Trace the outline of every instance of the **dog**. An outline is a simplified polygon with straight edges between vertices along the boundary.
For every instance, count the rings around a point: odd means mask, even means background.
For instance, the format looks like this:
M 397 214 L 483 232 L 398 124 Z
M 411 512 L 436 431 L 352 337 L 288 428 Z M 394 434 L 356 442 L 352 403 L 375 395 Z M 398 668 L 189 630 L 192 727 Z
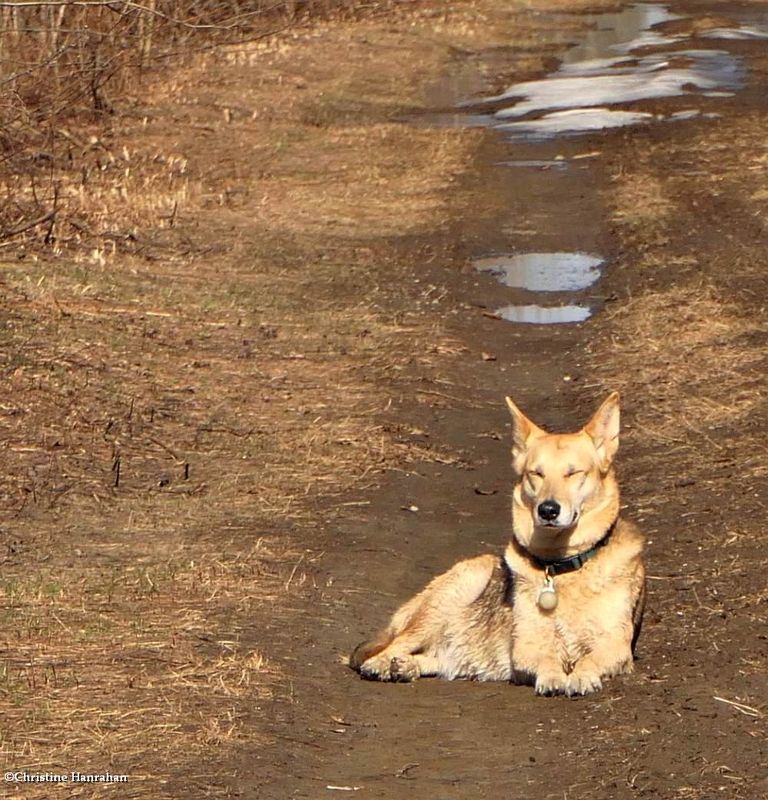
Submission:
M 512 538 L 502 557 L 484 554 L 458 563 L 397 610 L 386 627 L 371 640 L 358 645 L 348 662 L 364 678 L 383 681 L 411 681 L 423 676 L 532 684 L 539 695 L 583 696 L 601 690 L 605 678 L 632 671 L 635 645 L 641 626 L 645 597 L 642 535 L 635 526 L 619 517 L 619 491 L 613 464 L 618 449 L 620 412 L 618 392 L 606 399 L 586 425 L 578 433 L 553 434 L 541 429 L 523 414 L 510 398 L 505 398 L 512 417 L 512 459 L 518 481 L 514 488 Z

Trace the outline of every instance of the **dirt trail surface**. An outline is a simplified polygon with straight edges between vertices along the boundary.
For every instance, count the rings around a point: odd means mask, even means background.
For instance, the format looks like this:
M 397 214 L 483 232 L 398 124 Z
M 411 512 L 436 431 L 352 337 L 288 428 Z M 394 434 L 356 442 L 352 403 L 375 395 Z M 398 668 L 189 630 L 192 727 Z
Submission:
M 158 82 L 100 145 L 126 173 L 119 195 L 135 212 L 142 186 L 129 162 L 163 166 L 143 184 L 155 226 L 133 233 L 116 224 L 116 248 L 79 261 L 17 253 L 3 265 L 4 489 L 2 752 L 8 770 L 127 773 L 127 785 L 67 787 L 72 796 L 306 798 L 336 797 L 753 798 L 768 796 L 766 572 L 765 236 L 768 223 L 768 151 L 765 146 L 768 8 L 688 3 L 630 10 L 631 37 L 655 33 L 624 65 L 659 71 L 684 91 L 635 99 L 641 125 L 532 140 L 492 122 L 508 85 L 553 75 L 575 41 L 586 59 L 601 18 L 579 16 L 587 7 L 483 1 L 397 10 L 355 22 L 326 21 L 252 47 L 218 53 Z M 636 671 L 585 699 L 537 698 L 530 687 L 426 680 L 408 686 L 363 682 L 342 663 L 353 646 L 380 626 L 397 605 L 461 557 L 502 549 L 508 537 L 511 475 L 505 393 L 543 425 L 562 430 L 581 424 L 602 396 L 616 387 L 624 394 L 624 430 L 619 460 L 625 510 L 648 534 L 649 604 Z M 507 285 L 473 268 L 473 260 L 564 251 L 599 255 L 601 278 L 580 289 L 548 293 Z M 503 319 L 505 308 L 544 320 L 552 307 L 575 307 L 589 319 L 573 324 L 520 324 Z M 50 786 L 10 785 L 13 798 L 48 798 Z

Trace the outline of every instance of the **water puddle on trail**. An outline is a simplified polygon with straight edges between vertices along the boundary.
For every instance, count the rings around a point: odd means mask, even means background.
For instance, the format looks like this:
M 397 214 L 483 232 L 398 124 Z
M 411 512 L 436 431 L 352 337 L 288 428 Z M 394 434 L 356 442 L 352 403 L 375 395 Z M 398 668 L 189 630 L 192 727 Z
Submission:
M 701 34 L 704 38 L 731 40 L 740 40 L 744 41 L 768 39 L 768 31 L 764 30 L 760 30 L 746 26 L 739 28 L 714 28 Z
M 507 131 L 511 134 L 509 138 L 514 141 L 547 139 L 560 135 L 568 135 L 628 126 L 652 120 L 654 115 L 645 112 L 614 110 L 606 108 L 583 108 L 548 113 L 537 119 L 510 123 L 496 126 L 500 130 Z
M 517 159 L 498 162 L 498 166 L 522 167 L 526 167 L 538 169 L 557 169 L 561 170 L 569 168 L 569 162 L 561 158 L 559 159 Z
M 500 308 L 495 312 L 500 318 L 512 322 L 534 324 L 559 324 L 583 322 L 591 316 L 592 310 L 588 307 L 578 305 L 546 306 L 532 305 L 512 305 Z
M 611 13 L 578 16 L 588 27 L 562 55 L 558 68 L 541 79 L 518 82 L 494 94 L 463 99 L 449 110 L 409 122 L 446 127 L 484 127 L 500 132 L 511 150 L 507 159 L 496 161 L 493 169 L 508 169 L 513 190 L 509 225 L 501 227 L 508 240 L 489 249 L 501 254 L 475 258 L 473 268 L 496 278 L 502 292 L 514 293 L 494 314 L 511 322 L 543 325 L 584 322 L 601 303 L 593 293 L 606 267 L 606 257 L 599 255 L 606 240 L 602 211 L 589 164 L 601 155 L 600 139 L 590 139 L 588 154 L 576 152 L 581 136 L 607 136 L 610 130 L 669 123 L 703 124 L 720 115 L 711 105 L 743 88 L 746 74 L 742 51 L 735 42 L 768 40 L 768 13 L 741 10 L 728 17 L 674 14 L 662 3 L 640 2 Z M 552 293 L 560 293 L 559 304 L 553 304 Z
M 596 131 L 657 120 L 675 120 L 675 115 L 661 115 L 642 110 L 615 109 L 611 106 L 683 96 L 691 97 L 736 91 L 743 85 L 744 69 L 740 58 L 726 50 L 681 46 L 687 42 L 682 34 L 668 35 L 650 29 L 652 25 L 682 19 L 655 4 L 637 4 L 617 14 L 602 15 L 592 18 L 596 27 L 583 44 L 571 48 L 565 55 L 558 69 L 542 79 L 514 84 L 501 93 L 474 102 L 482 107 L 494 106 L 492 127 L 505 131 L 514 139 L 538 139 Z M 705 34 L 709 38 L 737 38 L 740 33 L 754 39 L 755 31 L 751 29 L 712 29 Z
M 562 253 L 528 253 L 524 254 L 488 257 L 475 260 L 474 265 L 478 271 L 492 274 L 505 286 L 527 289 L 531 291 L 560 292 L 579 291 L 587 288 L 597 281 L 603 261 L 602 257 L 581 253 Z
M 514 105 L 497 110 L 494 115 L 500 129 L 512 132 L 548 136 L 560 133 L 600 129 L 634 124 L 655 118 L 653 114 L 646 112 L 609 109 L 605 106 L 691 94 L 695 91 L 735 90 L 740 87 L 743 78 L 741 65 L 733 55 L 719 50 L 680 50 L 672 54 L 666 53 L 627 58 L 589 60 L 584 62 L 564 64 L 558 72 L 543 80 L 526 82 L 512 86 L 502 95 L 490 98 L 485 102 L 497 102 L 511 98 L 521 98 Z M 506 123 L 502 122 L 524 117 L 525 121 Z

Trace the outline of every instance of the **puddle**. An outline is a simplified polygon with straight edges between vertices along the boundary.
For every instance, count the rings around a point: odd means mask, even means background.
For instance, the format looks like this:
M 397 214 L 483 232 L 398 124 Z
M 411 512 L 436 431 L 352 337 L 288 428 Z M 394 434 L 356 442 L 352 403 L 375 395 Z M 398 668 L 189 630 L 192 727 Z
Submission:
M 530 291 L 560 292 L 579 291 L 588 288 L 600 277 L 600 268 L 605 261 L 598 256 L 582 253 L 554 252 L 556 253 L 530 253 L 482 258 L 475 260 L 474 265 L 478 271 L 492 274 L 505 286 L 526 289 Z
M 668 117 L 669 120 L 682 120 L 693 119 L 701 116 L 701 112 L 697 109 L 686 109 L 688 110 L 683 110 L 672 113 Z M 708 117 L 711 115 L 705 115 Z
M 476 64 L 463 78 L 467 94 L 453 94 L 454 102 L 443 101 L 440 113 L 410 119 L 411 123 L 443 127 L 485 127 L 502 132 L 509 145 L 509 158 L 495 163 L 491 169 L 509 169 L 509 225 L 500 227 L 502 238 L 488 243 L 497 252 L 512 252 L 473 260 L 475 270 L 493 275 L 513 296 L 496 312 L 500 318 L 515 323 L 546 325 L 584 322 L 596 310 L 582 294 L 600 278 L 606 262 L 594 253 L 603 250 L 606 231 L 598 195 L 592 188 L 592 172 L 586 167 L 573 169 L 578 158 L 600 157 L 600 146 L 583 156 L 572 154 L 573 144 L 556 149 L 558 139 L 641 125 L 698 120 L 698 125 L 719 116 L 708 104 L 732 95 L 743 86 L 746 74 L 743 59 L 735 44 L 729 52 L 727 41 L 768 40 L 764 14 L 741 14 L 733 23 L 717 20 L 718 27 L 703 31 L 701 18 L 680 15 L 660 3 L 638 2 L 611 13 L 578 17 L 590 26 L 562 55 L 558 68 L 542 79 L 519 82 L 494 95 L 477 97 L 483 82 Z M 565 293 L 564 305 L 549 306 L 541 295 L 553 292 Z M 664 100 L 665 106 L 642 106 Z M 455 97 L 474 98 L 457 103 Z
M 497 166 L 504 166 L 524 168 L 547 169 L 556 169 L 565 170 L 571 165 L 567 159 L 560 159 L 521 160 L 512 160 L 497 162 Z
M 623 53 L 633 52 L 647 48 L 658 48 L 672 45 L 683 40 L 685 37 L 678 35 L 666 35 L 651 30 L 643 32 L 628 42 L 617 43 L 611 47 L 612 50 Z M 679 18 L 673 15 L 669 19 Z
M 561 111 L 549 113 L 538 119 L 507 123 L 496 126 L 499 130 L 508 132 L 515 138 L 534 140 L 550 138 L 560 135 L 571 135 L 639 124 L 654 119 L 654 115 L 646 112 L 612 110 L 607 108 L 588 108 Z
M 497 101 L 509 98 L 523 98 L 514 105 L 497 111 L 493 117 L 501 120 L 566 109 L 584 109 L 689 94 L 694 90 L 707 91 L 738 88 L 741 84 L 742 72 L 738 59 L 725 51 L 715 50 L 683 50 L 672 53 L 656 54 L 630 59 L 604 59 L 598 66 L 593 61 L 566 65 L 564 69 L 543 80 L 526 82 L 514 85 L 503 94 L 491 99 Z M 599 128 L 607 127 L 595 118 Z
M 674 39 L 651 29 L 658 25 L 682 18 L 663 5 L 654 3 L 636 3 L 617 12 L 587 15 L 583 18 L 590 27 L 582 36 L 582 41 L 565 52 L 562 57 L 562 63 L 567 64 L 602 57 L 611 52 L 628 48 L 642 47 L 649 43 L 661 45 L 672 43 Z
M 583 322 L 591 316 L 592 311 L 589 307 L 577 305 L 568 305 L 549 307 L 532 304 L 530 305 L 510 305 L 497 310 L 496 314 L 503 319 L 511 322 L 531 324 L 562 324 Z
M 768 39 L 768 31 L 761 30 L 747 26 L 739 28 L 720 28 L 712 29 L 699 35 L 705 38 L 731 40 L 742 40 L 744 41 Z
M 542 79 L 514 84 L 500 94 L 476 99 L 471 104 L 481 107 L 496 106 L 493 115 L 474 114 L 476 122 L 490 116 L 489 126 L 509 132 L 514 140 L 529 138 L 534 141 L 565 135 L 569 136 L 661 120 L 676 121 L 690 116 L 652 114 L 645 110 L 613 107 L 681 96 L 721 97 L 730 95 L 743 86 L 744 68 L 740 57 L 725 50 L 690 47 L 692 39 L 684 34 L 669 34 L 654 28 L 662 23 L 684 19 L 660 4 L 637 3 L 615 13 L 587 16 L 586 21 L 594 27 L 585 33 L 583 41 L 565 51 L 558 69 Z M 700 34 L 702 39 L 768 39 L 768 32 L 747 25 L 740 27 L 721 27 Z

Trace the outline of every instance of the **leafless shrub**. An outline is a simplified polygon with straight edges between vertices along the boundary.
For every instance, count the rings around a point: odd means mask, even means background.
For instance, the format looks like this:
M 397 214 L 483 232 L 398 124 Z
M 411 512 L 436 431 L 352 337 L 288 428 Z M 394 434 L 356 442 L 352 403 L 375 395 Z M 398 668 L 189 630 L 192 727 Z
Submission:
M 88 183 L 94 172 L 122 171 L 121 158 L 100 141 L 99 132 L 159 65 L 167 65 L 201 50 L 264 37 L 318 15 L 365 13 L 394 5 L 397 0 L 374 0 L 365 4 L 348 0 L 191 0 L 114 0 L 10 0 L 0 3 L 0 198 L 0 245 L 33 239 L 45 245 L 61 247 L 93 238 L 94 231 L 80 205 L 71 196 L 90 191 Z

